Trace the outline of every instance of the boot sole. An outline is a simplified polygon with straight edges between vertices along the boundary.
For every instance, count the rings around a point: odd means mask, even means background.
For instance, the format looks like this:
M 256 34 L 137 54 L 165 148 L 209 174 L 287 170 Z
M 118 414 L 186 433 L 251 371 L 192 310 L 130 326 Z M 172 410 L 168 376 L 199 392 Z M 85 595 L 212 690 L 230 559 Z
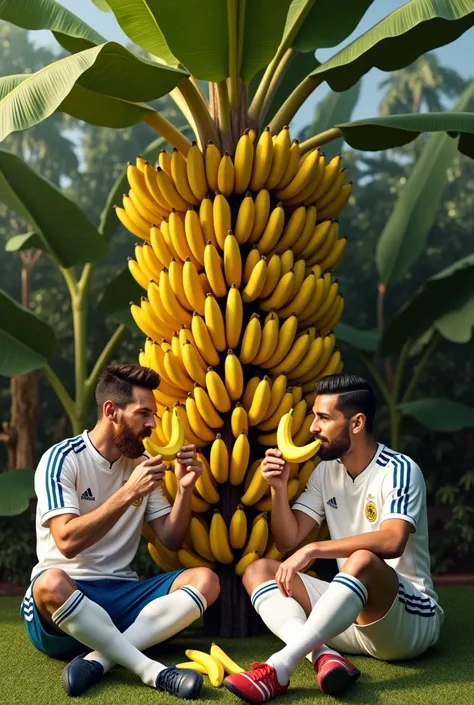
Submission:
M 355 682 L 360 677 L 360 672 L 357 670 L 351 673 L 343 666 L 341 666 L 330 670 L 323 678 L 320 684 L 320 688 L 323 693 L 332 696 L 339 695 L 349 688 L 351 684 Z

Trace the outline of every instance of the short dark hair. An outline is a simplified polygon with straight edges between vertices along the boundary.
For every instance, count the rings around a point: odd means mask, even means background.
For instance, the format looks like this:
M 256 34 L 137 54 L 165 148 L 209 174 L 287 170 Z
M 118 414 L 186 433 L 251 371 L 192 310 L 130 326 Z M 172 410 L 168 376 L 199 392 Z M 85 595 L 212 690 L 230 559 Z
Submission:
M 320 379 L 316 382 L 314 390 L 317 395 L 329 395 L 334 394 L 338 396 L 336 408 L 343 413 L 347 419 L 358 413 L 363 413 L 366 418 L 366 426 L 369 433 L 372 433 L 376 408 L 376 400 L 375 395 L 371 386 L 366 380 L 356 375 L 342 374 L 337 374 L 333 375 L 329 375 Z
M 100 417 L 102 413 L 103 404 L 108 400 L 112 401 L 122 409 L 133 401 L 133 387 L 142 387 L 150 390 L 154 390 L 158 387 L 160 380 L 159 376 L 153 369 L 136 364 L 124 364 L 115 362 L 108 365 L 100 375 L 96 388 L 95 395 L 99 416 Z

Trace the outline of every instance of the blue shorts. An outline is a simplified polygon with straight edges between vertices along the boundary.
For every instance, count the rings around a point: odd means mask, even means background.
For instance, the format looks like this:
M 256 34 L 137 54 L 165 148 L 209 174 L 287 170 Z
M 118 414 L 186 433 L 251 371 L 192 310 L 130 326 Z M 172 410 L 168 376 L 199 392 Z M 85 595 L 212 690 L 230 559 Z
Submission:
M 109 579 L 91 580 L 74 580 L 78 589 L 84 593 L 87 597 L 103 607 L 119 630 L 123 632 L 132 624 L 145 605 L 157 598 L 167 595 L 174 581 L 183 569 L 160 574 L 144 581 L 134 580 Z M 53 633 L 42 620 L 35 604 L 32 591 L 35 580 L 39 577 L 40 573 L 33 580 L 25 595 L 20 609 L 29 639 L 35 648 L 51 657 L 69 660 L 81 653 L 91 650 L 67 634 Z

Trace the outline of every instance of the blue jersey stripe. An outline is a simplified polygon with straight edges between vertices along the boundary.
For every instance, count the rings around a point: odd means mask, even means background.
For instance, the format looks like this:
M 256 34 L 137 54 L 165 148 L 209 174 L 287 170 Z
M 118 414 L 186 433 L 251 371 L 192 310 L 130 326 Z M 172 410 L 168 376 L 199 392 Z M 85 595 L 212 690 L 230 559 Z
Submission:
M 76 452 L 80 452 L 86 448 L 82 436 L 78 436 L 72 439 L 68 439 L 52 448 L 52 450 L 48 458 L 46 473 L 46 482 L 48 505 L 49 510 L 60 508 L 64 507 L 64 500 L 62 488 L 59 482 L 61 472 L 65 457 L 73 450 Z

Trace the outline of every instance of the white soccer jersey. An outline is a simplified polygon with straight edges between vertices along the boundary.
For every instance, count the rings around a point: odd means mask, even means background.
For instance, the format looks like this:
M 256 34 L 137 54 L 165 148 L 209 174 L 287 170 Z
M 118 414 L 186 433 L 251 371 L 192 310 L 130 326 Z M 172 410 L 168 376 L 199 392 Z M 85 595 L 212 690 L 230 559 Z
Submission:
M 428 542 L 428 531 L 425 482 L 419 466 L 410 458 L 379 443 L 375 456 L 365 470 L 353 480 L 340 460 L 320 462 L 311 475 L 303 493 L 291 508 L 306 513 L 320 524 L 326 518 L 331 539 L 339 539 L 380 529 L 384 520 L 393 518 L 405 520 L 414 527 L 403 553 L 399 558 L 385 560 L 389 565 L 437 603 L 437 597 L 434 590 L 430 570 L 430 556 Z M 338 565 L 340 571 L 346 559 L 338 559 Z
M 100 506 L 126 482 L 134 469 L 145 457 L 130 459 L 122 456 L 112 464 L 98 452 L 89 439 L 88 432 L 84 431 L 82 435 L 64 441 L 53 446 L 42 457 L 35 473 L 35 489 L 38 499 L 36 521 L 38 563 L 32 571 L 32 578 L 44 569 L 61 568 L 72 578 L 85 579 L 117 578 L 135 580 L 139 577 L 129 566 L 137 551 L 143 523 L 168 514 L 171 508 L 161 489 L 157 488 L 149 495 L 135 501 L 101 539 L 72 559 L 67 559 L 58 549 L 49 528 L 49 519 L 62 514 L 83 515 Z

